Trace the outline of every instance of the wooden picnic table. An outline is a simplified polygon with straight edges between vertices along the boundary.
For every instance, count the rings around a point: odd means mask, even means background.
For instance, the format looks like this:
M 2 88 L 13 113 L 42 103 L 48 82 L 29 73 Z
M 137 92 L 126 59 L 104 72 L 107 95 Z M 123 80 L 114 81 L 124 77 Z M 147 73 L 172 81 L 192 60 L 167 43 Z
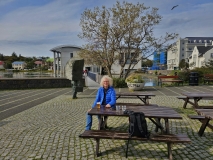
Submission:
M 202 136 L 205 130 L 208 125 L 210 120 L 213 120 L 213 109 L 194 109 L 198 112 L 197 113 L 203 116 L 205 116 L 205 118 L 202 122 L 202 124 L 198 133 L 200 137 L 201 136 Z
M 185 102 L 183 106 L 183 108 L 187 108 L 186 107 L 188 103 L 193 105 L 194 108 L 204 108 L 209 109 L 207 108 L 213 109 L 213 106 L 199 106 L 198 103 L 201 99 L 213 99 L 213 92 L 203 92 L 205 93 L 201 92 L 183 92 L 180 94 L 184 95 L 184 97 L 180 97 L 179 99 L 183 99 Z M 190 99 L 192 99 L 195 101 L 190 101 Z
M 147 92 L 120 92 L 116 93 L 116 100 L 121 97 L 136 97 L 140 99 L 144 104 L 149 104 L 149 98 L 150 100 L 151 96 L 155 96 L 155 94 Z
M 167 143 L 167 148 L 168 156 L 169 160 L 172 160 L 172 144 L 177 143 L 190 143 L 191 141 L 186 134 L 170 134 L 169 125 L 169 119 L 182 119 L 182 118 L 179 113 L 178 113 L 173 109 L 169 107 L 166 107 L 154 105 L 126 105 L 126 109 L 129 110 L 136 112 L 143 112 L 145 115 L 145 117 L 150 119 L 155 125 L 161 129 L 161 134 L 153 134 L 148 138 L 139 137 L 135 136 L 131 137 L 132 140 L 148 141 L 155 142 L 163 142 Z M 79 137 L 84 138 L 91 138 L 95 139 L 96 143 L 96 156 L 98 156 L 102 153 L 99 152 L 100 139 L 108 139 L 129 140 L 129 136 L 128 132 L 119 131 L 107 130 L 100 130 L 100 128 L 101 124 L 105 122 L 104 121 L 103 117 L 106 116 L 111 116 L 128 117 L 129 115 L 123 113 L 122 109 L 118 111 L 111 108 L 106 108 L 103 106 L 99 109 L 95 107 L 91 109 L 88 113 L 90 115 L 96 115 L 101 116 L 101 120 L 99 121 L 98 130 L 87 130 L 80 134 Z M 165 126 L 163 127 L 159 120 L 158 122 L 157 120 L 162 118 L 165 122 Z
M 154 105 L 132 106 L 128 105 L 127 104 L 126 109 L 129 110 L 136 112 L 143 112 L 145 115 L 145 117 L 150 119 L 157 127 L 161 129 L 162 133 L 166 133 L 169 134 L 169 119 L 182 119 L 182 118 L 179 113 L 177 113 L 174 109 L 167 107 L 160 106 Z M 106 108 L 102 106 L 100 107 L 102 108 L 98 109 L 95 107 L 91 109 L 88 113 L 90 115 L 97 115 L 102 116 L 100 117 L 109 116 L 123 116 L 127 117 L 130 115 L 124 114 L 122 110 L 118 111 L 114 110 L 111 108 Z M 164 127 L 159 123 L 158 119 L 164 119 L 165 121 L 165 130 Z M 104 123 L 104 119 L 102 117 L 101 119 L 99 122 L 99 124 L 98 129 Z

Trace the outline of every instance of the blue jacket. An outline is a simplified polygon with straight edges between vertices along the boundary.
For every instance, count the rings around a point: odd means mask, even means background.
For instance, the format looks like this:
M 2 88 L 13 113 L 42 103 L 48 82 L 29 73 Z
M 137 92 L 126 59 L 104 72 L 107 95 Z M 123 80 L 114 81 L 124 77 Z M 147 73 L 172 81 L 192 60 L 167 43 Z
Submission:
M 115 91 L 113 87 L 109 87 L 109 88 L 106 94 L 106 104 L 110 104 L 112 108 L 113 107 L 114 109 L 116 102 L 116 95 Z M 96 98 L 92 106 L 93 109 L 95 106 L 96 106 L 97 102 L 101 102 L 101 104 L 103 103 L 104 95 L 104 88 L 102 87 L 101 86 L 98 90 L 97 95 L 96 93 Z

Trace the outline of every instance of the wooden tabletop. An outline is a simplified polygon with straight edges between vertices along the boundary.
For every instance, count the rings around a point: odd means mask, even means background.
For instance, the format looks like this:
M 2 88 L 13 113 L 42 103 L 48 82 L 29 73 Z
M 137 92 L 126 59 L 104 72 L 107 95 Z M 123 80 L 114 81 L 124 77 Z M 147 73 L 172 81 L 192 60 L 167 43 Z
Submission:
M 205 116 L 207 118 L 212 120 L 213 118 L 213 109 L 195 109 L 199 114 Z
M 158 106 L 156 105 L 152 105 L 134 106 L 128 106 L 127 104 L 126 109 L 129 110 L 136 112 L 143 112 L 147 118 L 159 118 L 176 119 L 182 119 L 181 115 L 178 113 L 173 109 L 169 107 Z M 90 115 L 96 115 L 113 116 L 129 116 L 125 114 L 124 115 L 122 110 L 118 111 L 114 110 L 110 108 L 100 107 L 102 108 L 98 109 L 95 107 L 96 108 L 92 108 L 88 113 Z
M 213 92 L 183 92 L 180 94 L 187 96 L 189 98 L 213 98 Z
M 155 94 L 147 92 L 120 92 L 116 93 L 116 96 L 155 96 Z

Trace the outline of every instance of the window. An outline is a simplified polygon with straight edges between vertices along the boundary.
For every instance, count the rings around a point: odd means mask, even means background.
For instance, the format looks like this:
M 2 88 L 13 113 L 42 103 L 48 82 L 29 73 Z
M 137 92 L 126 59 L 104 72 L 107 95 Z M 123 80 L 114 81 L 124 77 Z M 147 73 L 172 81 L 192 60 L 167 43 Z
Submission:
M 188 48 L 188 50 L 192 50 L 192 48 Z
M 70 58 L 74 57 L 73 56 L 73 53 L 70 53 Z
M 184 48 L 182 48 L 182 51 L 184 51 Z
M 189 40 L 188 43 L 191 43 L 191 40 Z
M 184 54 L 182 54 L 182 57 L 184 57 Z
M 207 40 L 204 40 L 205 43 L 207 43 Z
M 202 43 L 202 40 L 199 40 L 199 43 Z
M 194 40 L 194 43 L 196 43 L 196 40 Z

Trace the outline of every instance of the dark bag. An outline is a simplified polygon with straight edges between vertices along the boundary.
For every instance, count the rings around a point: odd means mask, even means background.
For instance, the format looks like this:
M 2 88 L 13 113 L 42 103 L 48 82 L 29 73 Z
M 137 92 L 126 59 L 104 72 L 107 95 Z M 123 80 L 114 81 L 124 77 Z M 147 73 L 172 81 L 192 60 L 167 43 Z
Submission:
M 123 113 L 129 115 L 129 138 L 127 144 L 126 155 L 126 159 L 127 157 L 128 148 L 129 140 L 130 140 L 132 136 L 136 136 L 140 137 L 149 138 L 150 134 L 148 131 L 147 123 L 145 117 L 144 113 L 142 112 L 135 112 L 127 110 Z

